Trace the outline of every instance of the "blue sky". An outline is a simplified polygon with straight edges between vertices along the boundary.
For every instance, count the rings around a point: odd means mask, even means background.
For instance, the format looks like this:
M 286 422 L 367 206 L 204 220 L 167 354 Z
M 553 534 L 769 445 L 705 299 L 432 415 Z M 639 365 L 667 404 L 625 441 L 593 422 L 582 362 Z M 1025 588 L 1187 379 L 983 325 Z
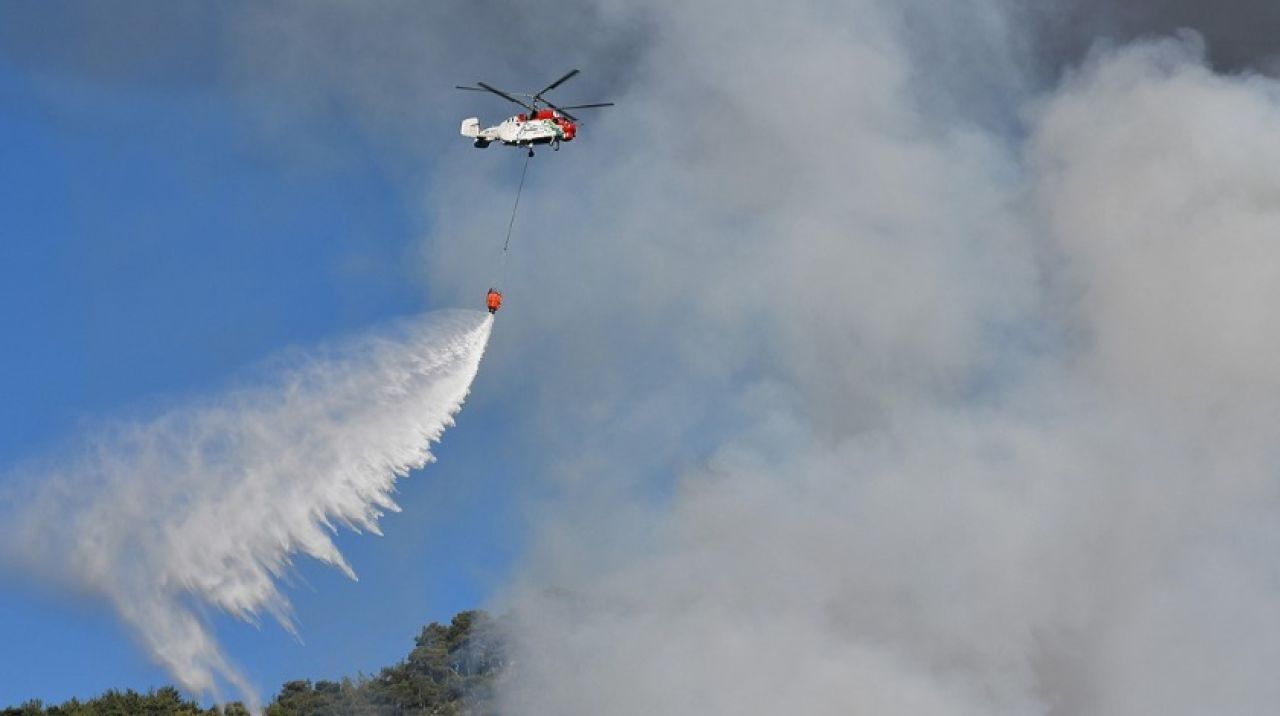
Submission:
M 418 207 L 405 202 L 407 177 L 392 175 L 341 121 L 308 129 L 316 139 L 341 148 L 323 168 L 300 168 L 246 127 L 254 121 L 236 101 L 215 91 L 97 82 L 19 67 L 0 58 L 0 336 L 0 473 L 23 461 L 51 454 L 88 423 L 127 416 L 174 397 L 210 392 L 275 351 L 357 331 L 385 320 L 434 308 L 418 273 L 405 265 L 425 221 Z M 492 446 L 506 427 L 491 399 L 488 406 L 466 411 L 437 452 L 440 463 L 400 485 L 401 514 L 386 517 L 383 538 L 342 535 L 340 545 L 362 579 L 354 584 L 334 570 L 302 561 L 291 590 L 305 647 L 269 621 L 258 629 L 216 616 L 228 651 L 265 695 L 290 678 L 324 678 L 373 671 L 404 656 L 421 625 L 483 604 L 511 562 L 518 526 L 505 492 L 512 468 Z M 10 646 L 0 653 L 0 704 L 90 696 L 107 688 L 147 688 L 171 682 L 136 646 L 105 605 L 88 598 L 52 592 L 5 573 L 0 598 L 0 632 Z

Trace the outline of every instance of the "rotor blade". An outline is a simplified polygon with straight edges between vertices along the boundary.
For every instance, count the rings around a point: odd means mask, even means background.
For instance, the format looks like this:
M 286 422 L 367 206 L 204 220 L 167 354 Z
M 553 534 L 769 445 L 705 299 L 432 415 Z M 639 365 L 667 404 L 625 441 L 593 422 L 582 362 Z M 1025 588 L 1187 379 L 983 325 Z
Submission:
M 573 109 L 596 108 L 614 106 L 614 103 L 610 102 L 606 102 L 604 103 L 597 103 L 577 105 L 572 105 L 565 107 L 558 108 L 561 112 L 565 109 Z
M 488 92 L 483 88 L 479 87 L 463 86 L 455 86 L 455 89 L 464 90 L 475 91 Z
M 493 93 L 510 101 L 526 108 L 531 112 L 535 111 L 533 107 L 526 103 L 515 98 L 510 95 L 482 82 L 477 82 L 478 85 L 485 90 Z
M 540 99 L 543 94 L 557 87 L 580 72 L 578 69 L 574 69 L 569 72 L 549 85 L 545 88 L 533 96 L 536 99 Z
M 559 107 L 544 99 L 538 101 L 540 101 L 552 109 L 558 112 L 562 115 L 575 122 L 579 121 L 576 117 Z

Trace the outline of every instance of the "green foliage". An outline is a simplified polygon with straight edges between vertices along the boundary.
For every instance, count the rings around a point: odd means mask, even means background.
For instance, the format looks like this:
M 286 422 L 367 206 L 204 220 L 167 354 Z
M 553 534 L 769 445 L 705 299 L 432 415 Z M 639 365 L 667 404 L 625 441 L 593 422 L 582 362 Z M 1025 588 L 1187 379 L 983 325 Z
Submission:
M 265 711 L 266 716 L 489 716 L 496 714 L 493 699 L 493 683 L 505 667 L 507 659 L 499 622 L 480 610 L 458 613 L 447 627 L 434 622 L 423 628 L 407 658 L 372 677 L 344 678 L 341 682 L 301 680 L 286 682 Z M 39 701 L 29 701 L 15 708 L 0 709 L 0 716 L 212 716 L 248 716 L 248 711 L 239 703 L 225 705 L 223 711 L 204 709 L 170 686 L 146 693 L 110 691 L 85 703 L 74 699 L 60 705 L 46 707 Z
M 266 711 L 267 716 L 321 716 L 353 714 L 361 716 L 412 716 L 420 714 L 437 714 L 443 716 L 486 716 L 495 712 L 492 703 L 492 682 L 505 664 L 505 654 L 497 623 L 484 612 L 468 611 L 456 615 L 448 627 L 435 623 L 424 627 L 408 657 L 396 665 L 384 668 L 377 676 L 356 680 L 344 679 L 342 683 L 297 681 L 287 683 Z
M 202 709 L 196 702 L 184 699 L 179 691 L 172 687 L 164 687 L 144 694 L 131 690 L 122 691 L 111 690 L 96 698 L 83 703 L 75 698 L 60 705 L 45 707 L 38 701 L 29 701 L 18 707 L 0 710 L 0 716 L 133 716 L 137 715 L 154 716 L 216 716 L 219 712 L 215 709 Z

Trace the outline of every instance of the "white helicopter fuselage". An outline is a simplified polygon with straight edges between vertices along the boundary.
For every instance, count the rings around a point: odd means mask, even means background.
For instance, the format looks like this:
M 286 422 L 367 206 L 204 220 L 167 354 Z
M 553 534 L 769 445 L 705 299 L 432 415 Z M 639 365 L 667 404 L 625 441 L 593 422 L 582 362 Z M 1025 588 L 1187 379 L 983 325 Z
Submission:
M 482 148 L 495 141 L 514 146 L 528 146 L 538 144 L 552 144 L 557 145 L 562 141 L 572 140 L 572 134 L 567 132 L 555 118 L 530 118 L 522 119 L 518 116 L 512 116 L 495 126 L 481 129 L 478 118 L 472 117 L 463 121 L 461 127 L 461 135 L 472 138 L 474 146 Z

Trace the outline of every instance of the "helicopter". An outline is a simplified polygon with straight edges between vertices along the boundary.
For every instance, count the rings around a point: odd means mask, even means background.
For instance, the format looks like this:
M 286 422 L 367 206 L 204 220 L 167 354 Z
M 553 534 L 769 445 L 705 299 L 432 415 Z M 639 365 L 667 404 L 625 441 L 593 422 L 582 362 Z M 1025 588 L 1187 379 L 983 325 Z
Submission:
M 534 156 L 534 145 L 549 144 L 558 152 L 561 142 L 571 141 L 576 137 L 578 119 L 567 110 L 608 107 L 615 103 L 609 102 L 574 105 L 559 107 L 542 96 L 580 73 L 577 68 L 569 72 L 535 94 L 509 93 L 495 88 L 483 82 L 477 82 L 477 86 L 455 86 L 460 90 L 490 92 L 528 110 L 508 118 L 497 125 L 482 129 L 478 117 L 466 118 L 461 125 L 461 135 L 473 139 L 473 147 L 484 148 L 495 140 L 509 146 L 528 147 L 528 156 Z

